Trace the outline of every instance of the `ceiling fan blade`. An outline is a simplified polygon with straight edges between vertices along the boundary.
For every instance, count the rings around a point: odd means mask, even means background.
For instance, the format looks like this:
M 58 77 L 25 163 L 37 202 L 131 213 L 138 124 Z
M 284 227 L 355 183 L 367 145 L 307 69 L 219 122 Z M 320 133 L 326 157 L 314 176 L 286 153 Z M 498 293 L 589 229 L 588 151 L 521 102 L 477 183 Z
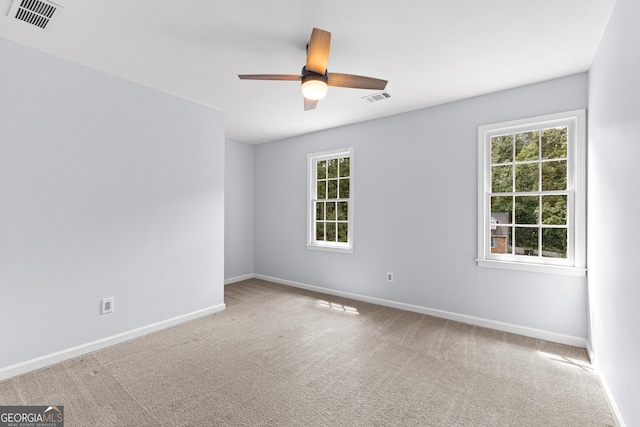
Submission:
M 328 86 L 364 89 L 381 90 L 385 89 L 388 82 L 385 80 L 369 77 L 349 74 L 337 73 L 328 73 Z
M 319 101 L 317 100 L 311 100 L 307 98 L 304 98 L 304 109 L 305 111 L 312 110 L 316 108 Z
M 301 81 L 301 75 L 273 74 L 246 74 L 237 76 L 241 79 L 258 80 L 272 80 L 293 81 Z
M 307 49 L 307 54 L 306 69 L 308 71 L 320 74 L 324 74 L 326 71 L 330 49 L 331 33 L 317 28 L 313 28 L 310 40 Z

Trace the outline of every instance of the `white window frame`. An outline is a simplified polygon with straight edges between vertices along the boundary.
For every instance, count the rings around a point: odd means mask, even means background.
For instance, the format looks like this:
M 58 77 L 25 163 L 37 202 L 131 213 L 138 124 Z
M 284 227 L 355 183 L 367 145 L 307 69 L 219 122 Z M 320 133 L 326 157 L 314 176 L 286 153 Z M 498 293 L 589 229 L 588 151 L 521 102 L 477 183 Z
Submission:
M 479 126 L 478 131 L 478 256 L 477 263 L 479 267 L 484 267 L 577 276 L 586 276 L 586 111 L 582 109 L 577 110 L 494 124 Z M 561 259 L 505 254 L 495 254 L 491 253 L 491 212 L 490 200 L 491 182 L 491 137 L 511 133 L 523 132 L 557 126 L 568 126 L 567 143 L 567 189 L 568 193 L 567 222 L 568 227 L 567 258 Z
M 308 194 L 307 213 L 307 249 L 346 253 L 354 253 L 354 151 L 354 147 L 347 147 L 333 150 L 308 154 L 308 177 L 307 190 Z M 317 199 L 316 198 L 317 162 L 322 160 L 336 158 L 339 157 L 350 157 L 349 166 L 350 170 L 349 175 L 349 199 L 336 199 L 348 201 L 348 242 L 329 242 L 316 240 L 315 235 L 315 213 L 314 203 Z

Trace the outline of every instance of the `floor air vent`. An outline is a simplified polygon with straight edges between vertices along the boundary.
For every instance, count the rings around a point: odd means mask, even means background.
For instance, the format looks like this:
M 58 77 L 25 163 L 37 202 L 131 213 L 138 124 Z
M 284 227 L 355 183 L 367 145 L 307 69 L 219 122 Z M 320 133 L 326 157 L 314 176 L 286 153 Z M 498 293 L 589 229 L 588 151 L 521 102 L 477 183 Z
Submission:
M 371 103 L 384 100 L 390 98 L 390 94 L 386 92 L 380 92 L 382 93 L 378 93 L 371 95 L 363 97 L 363 99 Z
M 51 2 L 42 0 L 14 0 L 9 12 L 9 16 L 40 28 L 46 29 L 50 23 L 58 14 L 61 6 Z

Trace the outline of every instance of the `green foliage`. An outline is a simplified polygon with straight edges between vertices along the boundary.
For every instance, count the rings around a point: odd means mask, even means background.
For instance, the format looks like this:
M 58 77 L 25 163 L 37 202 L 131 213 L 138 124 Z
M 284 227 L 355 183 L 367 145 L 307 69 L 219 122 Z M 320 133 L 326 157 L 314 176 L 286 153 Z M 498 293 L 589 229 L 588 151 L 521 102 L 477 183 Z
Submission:
M 334 222 L 327 222 L 326 224 L 325 222 L 326 236 L 326 241 L 333 242 L 337 241 L 336 240 L 336 223 Z
M 348 202 L 344 201 L 345 202 L 338 202 L 338 220 L 343 221 L 347 221 L 348 219 Z
M 348 224 L 345 222 L 339 222 L 337 223 L 338 229 L 338 242 L 344 242 L 344 243 L 348 242 Z
M 317 199 L 326 199 L 327 197 L 327 181 L 317 181 Z
M 512 220 L 513 204 L 513 196 L 495 196 L 491 198 L 491 212 L 503 212 L 508 213 L 509 224 Z
M 350 175 L 350 158 L 342 158 L 340 159 L 339 160 L 339 173 L 340 177 L 349 177 Z
M 325 216 L 325 211 L 324 206 L 325 206 L 324 202 L 316 202 L 316 220 L 324 220 Z
M 322 160 L 324 161 L 318 161 L 317 164 L 317 179 L 326 179 L 326 161 Z
M 566 126 L 561 128 L 552 128 L 543 130 L 541 137 L 541 145 L 542 159 L 560 159 L 567 158 L 567 130 Z
M 550 195 L 548 196 L 542 196 L 542 224 L 547 225 L 566 225 L 567 221 L 567 195 Z
M 515 191 L 521 192 L 532 191 L 537 191 L 539 182 L 539 163 L 526 163 L 524 164 L 516 164 L 516 174 Z
M 512 175 L 513 169 L 512 165 L 508 165 L 504 166 L 492 166 L 492 192 L 497 193 L 505 192 L 509 192 L 513 191 Z
M 566 190 L 567 186 L 567 164 L 566 160 L 555 160 L 553 161 L 546 161 L 541 163 L 542 171 L 542 191 L 561 190 Z
M 339 198 L 346 199 L 350 198 L 350 179 L 348 178 L 341 178 L 339 181 Z
M 515 196 L 515 220 L 516 224 L 531 224 L 533 225 L 538 224 L 539 196 Z
M 525 251 L 530 251 L 529 255 L 538 255 L 538 228 L 522 227 L 515 227 L 515 244 L 516 248 L 521 248 Z
M 334 158 L 335 159 L 329 159 L 327 162 L 327 177 L 330 178 L 337 178 L 338 176 L 338 159 Z
M 563 258 L 567 258 L 567 229 L 563 228 L 543 228 L 542 242 L 543 252 L 548 252 L 549 256 Z
M 334 202 L 327 202 L 326 205 L 326 220 L 331 221 L 337 220 L 336 219 L 336 203 Z
M 516 161 L 538 160 L 539 150 L 538 145 L 540 136 L 538 131 L 532 131 L 517 134 L 515 135 L 516 151 Z
M 492 164 L 496 164 L 509 163 L 513 161 L 513 134 L 509 135 L 505 135 L 493 137 L 491 139 L 491 150 Z
M 336 199 L 338 196 L 338 180 L 336 179 L 329 179 L 327 182 L 327 198 L 330 199 Z

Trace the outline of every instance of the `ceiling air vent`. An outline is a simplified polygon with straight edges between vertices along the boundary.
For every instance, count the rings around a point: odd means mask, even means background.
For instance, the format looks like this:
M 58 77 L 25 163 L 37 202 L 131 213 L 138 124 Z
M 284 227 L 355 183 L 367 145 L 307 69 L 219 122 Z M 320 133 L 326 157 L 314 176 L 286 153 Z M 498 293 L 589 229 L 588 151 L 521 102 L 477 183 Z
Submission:
M 58 14 L 61 9 L 60 5 L 44 0 L 14 0 L 10 9 L 8 16 L 25 22 L 43 29 L 46 29 L 50 23 Z
M 363 99 L 371 103 L 384 100 L 390 98 L 390 94 L 386 92 L 380 92 L 382 93 L 378 93 L 371 95 L 363 97 Z

